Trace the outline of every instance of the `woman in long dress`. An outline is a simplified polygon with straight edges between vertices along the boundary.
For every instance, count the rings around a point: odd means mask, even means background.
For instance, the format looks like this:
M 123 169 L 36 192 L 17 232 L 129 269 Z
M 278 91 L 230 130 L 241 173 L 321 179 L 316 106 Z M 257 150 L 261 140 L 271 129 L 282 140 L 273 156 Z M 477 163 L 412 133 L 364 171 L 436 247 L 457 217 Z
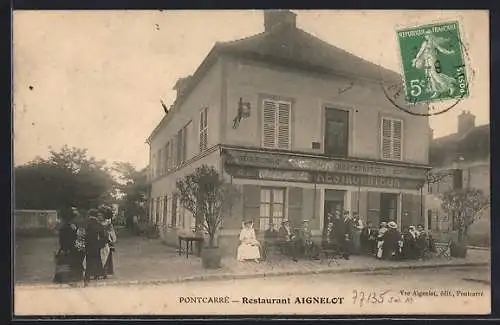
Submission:
M 59 231 L 59 249 L 56 255 L 56 269 L 53 281 L 57 283 L 64 283 L 77 282 L 83 280 L 83 265 L 84 253 L 79 249 L 77 241 L 78 224 L 75 220 L 77 216 L 75 212 L 68 210 L 62 212 L 61 218 L 62 216 L 63 223 Z
M 260 243 L 257 241 L 254 229 L 253 228 L 253 222 L 249 220 L 244 222 L 243 227 L 241 231 L 239 236 L 240 244 L 237 251 L 237 260 L 239 261 L 252 260 L 258 263 L 261 256 L 260 251 Z
M 417 54 L 412 62 L 412 66 L 418 69 L 424 70 L 426 75 L 427 87 L 426 91 L 432 94 L 430 98 L 434 98 L 443 93 L 449 92 L 450 97 L 455 91 L 455 87 L 456 79 L 445 74 L 440 71 L 440 64 L 438 58 L 439 53 L 447 55 L 453 54 L 454 50 L 448 50 L 442 47 L 442 44 L 449 40 L 447 38 L 439 37 L 432 34 L 432 32 L 427 31 L 424 37 L 424 40 Z
M 98 211 L 95 209 L 91 209 L 89 213 L 86 230 L 86 243 L 85 247 L 86 255 L 86 265 L 85 280 L 88 281 L 92 279 L 102 279 L 104 276 L 104 270 L 101 258 L 101 249 L 104 247 L 107 240 L 107 235 L 102 225 L 98 219 Z
M 352 223 L 353 228 L 352 232 L 353 236 L 353 251 L 351 251 L 355 254 L 360 254 L 362 245 L 361 244 L 361 233 L 363 229 L 363 224 L 359 216 L 355 216 L 353 224 Z
M 113 213 L 112 209 L 108 207 L 104 206 L 99 209 L 103 219 L 102 224 L 105 234 L 106 234 L 104 247 L 101 250 L 101 261 L 103 265 L 104 274 L 104 278 L 114 275 L 114 270 L 113 255 L 115 248 L 115 244 L 117 239 L 115 230 L 112 223 Z

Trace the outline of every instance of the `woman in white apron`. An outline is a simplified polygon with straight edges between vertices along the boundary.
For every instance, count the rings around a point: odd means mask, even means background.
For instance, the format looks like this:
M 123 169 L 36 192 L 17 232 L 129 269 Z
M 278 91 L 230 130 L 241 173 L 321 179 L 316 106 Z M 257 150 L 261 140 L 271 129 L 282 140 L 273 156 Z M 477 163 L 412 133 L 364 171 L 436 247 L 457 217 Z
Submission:
M 260 251 L 260 244 L 257 240 L 253 226 L 253 221 L 248 220 L 244 222 L 239 238 L 240 242 L 237 252 L 237 260 L 239 261 L 252 260 L 258 263 L 261 256 Z

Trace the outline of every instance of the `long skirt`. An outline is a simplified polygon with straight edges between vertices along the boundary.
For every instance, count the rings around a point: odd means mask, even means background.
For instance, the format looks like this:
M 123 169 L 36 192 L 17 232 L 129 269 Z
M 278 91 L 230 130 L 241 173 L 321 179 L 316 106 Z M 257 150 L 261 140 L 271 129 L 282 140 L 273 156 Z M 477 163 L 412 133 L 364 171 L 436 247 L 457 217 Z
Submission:
M 356 230 L 353 232 L 352 241 L 353 239 L 352 246 L 352 252 L 353 254 L 357 254 L 361 253 L 361 232 L 360 230 Z
M 259 246 L 255 245 L 243 244 L 243 243 L 238 247 L 237 254 L 237 259 L 238 261 L 249 260 L 258 259 L 261 257 L 260 254 Z
M 56 254 L 55 259 L 55 272 L 53 282 L 58 283 L 68 283 L 81 281 L 83 278 L 83 265 L 84 253 L 77 250 L 63 251 L 59 250 Z
M 111 250 L 104 265 L 104 271 L 105 275 L 113 275 L 114 273 L 113 255 L 113 251 Z
M 104 276 L 104 270 L 103 265 L 100 254 L 100 250 L 99 249 L 95 250 L 87 251 L 86 256 L 86 268 L 85 275 L 87 279 L 89 279 L 93 277 L 95 278 Z

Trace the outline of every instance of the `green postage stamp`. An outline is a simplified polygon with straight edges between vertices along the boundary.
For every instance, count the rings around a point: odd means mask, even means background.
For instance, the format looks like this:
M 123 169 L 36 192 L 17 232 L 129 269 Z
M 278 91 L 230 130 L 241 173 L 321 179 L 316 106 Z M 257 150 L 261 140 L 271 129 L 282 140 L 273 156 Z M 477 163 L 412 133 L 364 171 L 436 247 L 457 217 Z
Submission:
M 397 35 L 399 43 L 403 71 L 406 99 L 410 103 L 433 102 L 468 97 L 469 88 L 461 41 L 458 21 L 438 24 L 432 24 L 398 30 Z

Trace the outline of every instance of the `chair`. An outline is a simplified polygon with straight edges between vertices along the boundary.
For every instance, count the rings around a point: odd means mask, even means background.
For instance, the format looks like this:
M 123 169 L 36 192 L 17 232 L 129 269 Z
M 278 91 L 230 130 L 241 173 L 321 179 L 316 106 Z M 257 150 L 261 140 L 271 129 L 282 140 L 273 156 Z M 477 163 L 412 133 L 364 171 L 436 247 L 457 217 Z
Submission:
M 328 266 L 329 266 L 333 263 L 334 263 L 338 266 L 341 264 L 338 262 L 339 258 L 343 255 L 339 247 L 335 244 L 331 244 L 324 242 L 321 244 L 320 255 L 320 264 L 322 264 L 325 259 L 328 261 Z
M 451 241 L 451 240 L 446 243 L 437 243 L 435 244 L 436 248 L 436 256 L 441 258 L 442 257 L 449 259 L 451 259 L 450 251 Z

